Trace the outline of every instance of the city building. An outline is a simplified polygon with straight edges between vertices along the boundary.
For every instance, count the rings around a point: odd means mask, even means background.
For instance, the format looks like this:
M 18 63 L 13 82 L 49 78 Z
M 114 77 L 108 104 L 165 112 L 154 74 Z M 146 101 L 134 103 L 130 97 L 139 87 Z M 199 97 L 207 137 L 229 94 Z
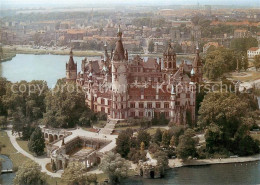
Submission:
M 257 55 L 260 55 L 260 48 L 258 47 L 253 47 L 249 49 L 248 48 L 247 54 L 248 58 L 253 58 Z

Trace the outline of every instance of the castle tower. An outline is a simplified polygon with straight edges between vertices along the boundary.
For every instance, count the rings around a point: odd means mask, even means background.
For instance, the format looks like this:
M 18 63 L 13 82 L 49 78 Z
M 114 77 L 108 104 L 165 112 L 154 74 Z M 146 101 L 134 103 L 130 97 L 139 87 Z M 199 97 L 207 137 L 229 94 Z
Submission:
M 165 70 L 172 72 L 176 70 L 176 54 L 174 50 L 171 45 L 170 43 L 165 53 L 164 54 L 164 66 Z
M 201 59 L 199 55 L 199 48 L 197 47 L 196 51 L 196 55 L 195 57 L 192 66 L 193 64 L 193 67 L 195 75 L 195 82 L 199 82 L 198 83 L 202 82 L 202 75 L 203 77 L 202 72 L 202 64 Z
M 196 95 L 197 91 L 196 87 L 197 89 L 196 82 L 196 77 L 194 69 L 192 69 L 190 75 L 191 73 L 191 80 L 189 84 L 189 88 L 190 98 L 189 108 L 191 119 L 192 123 L 195 123 L 196 119 L 195 115 L 196 107 Z
M 118 41 L 117 39 L 115 50 L 114 50 L 111 63 L 112 67 L 112 107 L 111 112 L 110 114 L 112 119 L 126 119 L 128 116 L 127 108 L 128 96 L 128 85 L 127 72 L 127 68 L 128 62 L 126 57 L 126 53 L 123 46 L 122 41 L 122 33 L 119 25 L 118 34 L 117 32 Z
M 174 50 L 171 45 L 170 43 L 167 49 L 163 55 L 163 70 L 164 74 L 163 78 L 166 80 L 168 80 L 169 76 L 170 75 L 176 72 L 176 54 Z
M 174 85 L 172 85 L 171 92 L 171 115 L 170 113 L 171 120 L 172 122 L 176 122 L 176 113 L 175 115 L 176 109 L 176 94 L 175 90 Z
M 66 63 L 66 82 L 76 82 L 77 76 L 77 64 L 74 62 L 72 48 L 70 52 L 70 57 L 68 63 Z

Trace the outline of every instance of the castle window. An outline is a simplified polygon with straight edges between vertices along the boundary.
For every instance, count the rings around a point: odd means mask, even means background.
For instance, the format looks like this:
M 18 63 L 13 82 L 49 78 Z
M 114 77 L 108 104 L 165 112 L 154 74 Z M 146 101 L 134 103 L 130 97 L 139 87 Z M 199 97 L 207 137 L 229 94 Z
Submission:
M 130 116 L 133 117 L 135 117 L 135 112 L 130 112 Z
M 121 109 L 124 109 L 124 107 L 125 106 L 121 105 Z
M 105 104 L 105 100 L 103 99 L 101 99 L 101 104 Z
M 144 104 L 143 103 L 139 103 L 139 108 L 144 108 Z
M 186 94 L 186 98 L 190 98 L 190 94 Z
M 169 117 L 169 112 L 165 112 L 165 117 Z
M 169 103 L 164 103 L 164 108 L 169 108 Z
M 156 103 L 156 108 L 161 108 L 161 104 L 160 103 Z
M 143 112 L 139 112 L 139 116 L 142 117 L 143 117 Z
M 101 107 L 101 112 L 105 112 L 105 108 L 103 107 Z
M 147 103 L 147 107 L 150 108 L 152 108 L 152 103 Z
M 130 106 L 131 108 L 135 108 L 135 103 L 131 103 Z

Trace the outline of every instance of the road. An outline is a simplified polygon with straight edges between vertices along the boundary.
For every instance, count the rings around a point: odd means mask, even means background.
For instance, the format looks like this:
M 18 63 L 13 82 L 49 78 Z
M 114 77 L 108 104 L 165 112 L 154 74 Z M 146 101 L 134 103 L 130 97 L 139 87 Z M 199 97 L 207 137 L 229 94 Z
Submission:
M 51 159 L 43 156 L 41 157 L 35 157 L 32 155 L 28 153 L 20 147 L 16 140 L 16 136 L 12 135 L 12 131 L 10 130 L 5 131 L 7 132 L 8 137 L 9 137 L 12 144 L 17 151 L 27 157 L 39 164 L 41 167 L 41 171 L 52 177 L 61 177 L 61 171 L 54 173 L 51 172 L 46 169 L 46 164 L 50 163 L 51 161 Z

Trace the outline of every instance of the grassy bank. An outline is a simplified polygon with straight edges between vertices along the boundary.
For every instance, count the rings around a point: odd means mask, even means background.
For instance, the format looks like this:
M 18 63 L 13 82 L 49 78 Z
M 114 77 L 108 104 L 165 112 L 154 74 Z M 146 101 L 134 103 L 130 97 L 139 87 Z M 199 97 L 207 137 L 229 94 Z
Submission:
M 6 132 L 1 130 L 0 133 L 0 140 L 1 142 L 4 146 L 1 151 L 1 154 L 8 156 L 12 161 L 14 167 L 18 167 L 22 165 L 24 161 L 29 160 L 31 160 L 30 159 L 19 153 L 17 151 L 13 146 Z
M 29 151 L 28 146 L 28 141 L 20 140 L 22 139 L 17 138 L 16 140 L 19 146 L 28 153 L 31 153 L 29 154 L 34 155 L 33 153 Z
M 12 58 L 16 56 L 16 52 L 14 50 L 6 48 L 3 48 L 3 55 L 1 59 L 1 62 L 7 61 L 12 59 Z

